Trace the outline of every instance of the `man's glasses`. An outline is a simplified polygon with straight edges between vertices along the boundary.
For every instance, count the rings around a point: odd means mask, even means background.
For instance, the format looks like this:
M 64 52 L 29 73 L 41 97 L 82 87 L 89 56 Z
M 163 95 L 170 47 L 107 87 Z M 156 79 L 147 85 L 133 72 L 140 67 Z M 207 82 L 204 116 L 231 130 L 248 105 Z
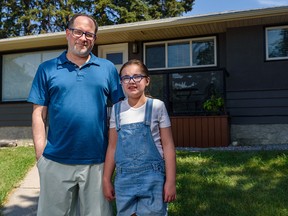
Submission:
M 72 35 L 78 38 L 82 37 L 83 33 L 84 34 L 86 39 L 89 40 L 94 40 L 96 37 L 96 35 L 92 33 L 88 32 L 83 32 L 82 30 L 71 28 L 68 29 L 71 31 L 72 31 Z
M 127 84 L 131 81 L 129 80 L 132 80 L 136 83 L 140 83 L 142 79 L 147 77 L 147 76 L 139 74 L 140 75 L 132 75 L 134 76 L 125 75 L 121 77 L 121 81 L 125 84 Z

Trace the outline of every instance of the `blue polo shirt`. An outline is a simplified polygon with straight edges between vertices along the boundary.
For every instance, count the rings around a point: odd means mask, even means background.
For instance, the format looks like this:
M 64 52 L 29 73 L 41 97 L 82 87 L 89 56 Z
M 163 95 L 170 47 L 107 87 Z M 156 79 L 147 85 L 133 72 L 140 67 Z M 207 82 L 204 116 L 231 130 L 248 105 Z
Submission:
M 47 138 L 47 144 L 43 154 L 47 158 L 60 163 L 71 164 L 92 164 L 104 162 L 108 142 L 107 131 L 107 98 L 114 104 L 124 97 L 117 70 L 111 62 L 105 59 L 99 58 L 91 53 L 91 57 L 89 61 L 80 67 L 71 62 L 67 59 L 65 50 L 58 58 L 52 59 L 41 64 L 38 69 L 32 84 L 31 90 L 27 101 L 36 104 L 48 107 L 49 128 Z

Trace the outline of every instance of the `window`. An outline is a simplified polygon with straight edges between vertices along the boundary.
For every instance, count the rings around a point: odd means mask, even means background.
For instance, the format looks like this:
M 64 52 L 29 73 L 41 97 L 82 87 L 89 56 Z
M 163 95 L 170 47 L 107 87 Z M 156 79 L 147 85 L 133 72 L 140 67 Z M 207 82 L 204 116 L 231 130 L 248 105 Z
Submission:
M 168 43 L 168 66 L 169 68 L 174 67 L 181 67 L 190 66 L 190 57 L 189 59 L 190 53 L 190 43 L 188 42 L 181 42 L 177 43 Z
M 152 69 L 155 68 L 165 68 L 165 45 L 163 44 L 157 44 L 155 45 L 147 45 L 145 50 L 146 52 L 146 61 L 147 67 Z
M 111 61 L 112 63 L 116 65 L 117 64 L 123 64 L 123 53 L 119 52 L 121 53 L 110 53 L 109 55 L 109 53 L 106 55 L 107 59 Z
M 169 94 L 170 96 L 170 104 L 172 104 L 172 108 L 171 110 L 173 114 L 199 114 L 203 112 L 203 103 L 210 95 L 213 90 L 218 94 L 222 95 L 224 91 L 223 74 L 222 70 L 215 71 L 211 70 L 212 71 L 205 71 L 190 73 L 173 73 L 169 74 L 170 84 Z
M 147 66 L 150 70 L 157 69 L 164 69 L 196 67 L 207 67 L 216 66 L 216 37 L 206 37 L 204 38 L 191 39 L 172 41 L 162 42 L 148 43 L 144 44 L 144 61 Z
M 32 52 L 28 53 L 12 54 L 3 55 L 2 72 L 2 101 L 26 101 L 31 87 L 34 76 L 40 63 L 52 58 L 56 57 L 61 54 L 64 50 L 54 50 L 52 51 Z
M 215 64 L 215 53 L 214 44 L 215 44 L 214 40 L 208 39 L 204 39 L 202 40 L 197 40 L 192 42 L 192 66 L 214 66 Z
M 186 72 L 182 70 L 162 71 L 164 72 L 158 71 L 155 73 L 150 74 L 151 82 L 148 88 L 149 92 L 151 96 L 159 99 L 165 102 L 166 107 L 168 110 L 170 115 L 202 115 L 205 113 L 203 109 L 203 103 L 211 94 L 213 92 L 224 97 L 224 79 L 225 71 L 221 69 L 217 70 L 210 69 L 212 70 L 200 71 Z
M 165 97 L 167 90 L 168 86 L 167 85 L 167 75 L 165 74 L 160 74 L 158 75 L 150 75 L 151 82 L 150 83 L 147 89 L 148 89 L 148 94 L 149 94 L 153 97 L 161 100 L 167 102 Z
M 288 59 L 288 26 L 281 26 L 279 27 L 272 27 L 266 28 L 266 60 L 279 60 Z

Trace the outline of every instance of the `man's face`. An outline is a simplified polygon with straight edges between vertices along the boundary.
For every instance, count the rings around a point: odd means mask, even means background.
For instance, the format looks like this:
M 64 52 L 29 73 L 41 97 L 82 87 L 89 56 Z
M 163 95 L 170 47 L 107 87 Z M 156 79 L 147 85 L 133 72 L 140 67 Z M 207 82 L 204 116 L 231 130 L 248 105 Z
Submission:
M 75 19 L 74 24 L 72 28 L 66 30 L 66 36 L 68 43 L 68 52 L 69 52 L 73 55 L 80 57 L 84 57 L 88 56 L 92 49 L 94 45 L 96 39 L 94 22 L 89 18 L 84 16 L 80 16 Z

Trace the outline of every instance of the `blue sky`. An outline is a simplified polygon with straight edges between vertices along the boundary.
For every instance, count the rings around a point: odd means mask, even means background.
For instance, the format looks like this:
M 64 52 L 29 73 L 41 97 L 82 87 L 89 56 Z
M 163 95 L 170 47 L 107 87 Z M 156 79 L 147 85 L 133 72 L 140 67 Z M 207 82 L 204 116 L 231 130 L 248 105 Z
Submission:
M 187 13 L 187 15 L 210 14 L 208 13 L 221 12 L 235 10 L 243 10 L 256 9 L 269 7 L 284 6 L 288 6 L 288 0 L 195 0 L 193 8 L 191 12 Z

